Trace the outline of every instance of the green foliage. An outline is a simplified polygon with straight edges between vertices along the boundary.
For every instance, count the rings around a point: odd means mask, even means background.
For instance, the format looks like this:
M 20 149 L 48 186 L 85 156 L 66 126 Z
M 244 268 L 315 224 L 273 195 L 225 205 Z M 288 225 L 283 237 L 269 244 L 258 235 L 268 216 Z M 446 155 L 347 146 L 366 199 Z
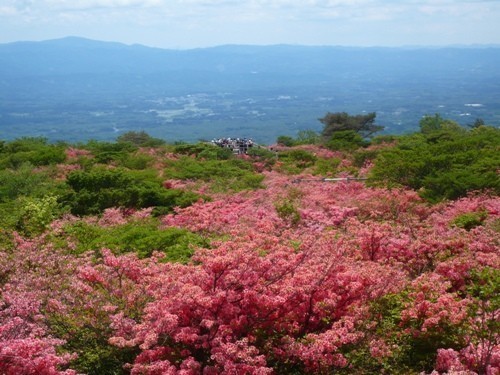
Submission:
M 426 134 L 418 133 L 400 138 L 396 147 L 381 150 L 375 161 L 375 166 L 372 171 L 371 179 L 376 183 L 381 183 L 391 186 L 405 186 L 420 191 L 421 196 L 432 202 L 448 199 L 455 199 L 466 195 L 469 191 L 478 190 L 491 190 L 496 193 L 500 193 L 500 180 L 497 174 L 500 163 L 500 129 L 484 126 L 468 131 L 461 129 L 436 130 Z
M 365 150 L 361 149 L 356 151 L 355 151 L 353 155 L 354 157 L 354 165 L 359 168 L 363 167 L 364 166 L 366 162 L 375 160 L 379 152 L 378 150 Z
M 275 203 L 275 208 L 278 215 L 282 220 L 289 222 L 293 225 L 299 224 L 300 218 L 300 214 L 297 209 L 296 205 L 291 201 L 285 199 L 279 202 Z
M 173 262 L 187 262 L 192 256 L 195 247 L 209 247 L 205 239 L 184 229 L 174 228 L 166 228 L 161 230 L 154 226 L 145 224 L 132 223 L 123 226 L 119 226 L 110 231 L 105 238 L 101 238 L 99 242 L 101 246 L 116 250 L 120 252 L 135 252 L 142 258 L 151 256 L 154 251 L 159 251 L 165 253 L 165 260 Z
M 471 124 L 466 125 L 471 128 L 476 128 L 487 125 L 486 124 L 485 121 L 481 118 L 476 118 L 476 120 Z
M 62 211 L 57 201 L 57 197 L 50 195 L 41 198 L 23 197 L 20 201 L 20 211 L 18 221 L 16 227 L 22 233 L 28 236 L 38 235 L 44 231 L 50 223 L 60 215 Z
M 464 346 L 462 327 L 445 323 L 421 331 L 422 320 L 418 319 L 407 321 L 401 320 L 402 312 L 412 300 L 408 290 L 404 290 L 398 293 L 384 295 L 373 302 L 370 309 L 371 319 L 366 321 L 366 339 L 361 345 L 350 352 L 348 356 L 356 370 L 348 373 L 371 374 L 375 373 L 394 374 L 420 374 L 423 370 L 427 373 L 433 370 L 436 360 L 437 350 L 441 348 L 450 348 L 459 349 Z M 389 353 L 376 358 L 370 355 L 371 337 L 375 337 L 383 341 Z
M 360 135 L 361 139 L 369 137 L 373 134 L 383 129 L 383 126 L 375 125 L 376 112 L 374 112 L 362 115 L 350 115 L 346 112 L 328 113 L 318 120 L 325 126 L 322 131 L 322 135 L 326 140 L 330 140 L 333 135 L 337 132 L 351 131 Z
M 408 335 L 401 332 L 399 327 L 401 323 L 401 313 L 408 296 L 406 292 L 402 292 L 395 294 L 387 294 L 382 296 L 373 302 L 370 307 L 370 312 L 372 319 L 366 322 L 370 326 L 363 329 L 367 332 L 365 339 L 358 346 L 351 348 L 347 348 L 345 354 L 351 364 L 352 367 L 339 373 L 352 374 L 361 374 L 365 375 L 374 374 L 416 374 L 420 372 L 410 366 L 409 353 L 411 347 L 409 343 L 410 339 Z M 391 354 L 378 358 L 374 358 L 370 352 L 370 342 L 373 337 L 379 337 L 384 338 L 385 343 L 390 349 Z
M 137 147 L 156 147 L 164 145 L 165 141 L 161 139 L 152 137 L 144 131 L 130 131 L 120 135 L 117 139 L 117 143 L 130 143 Z
M 184 157 L 178 160 L 170 161 L 168 168 L 165 171 L 165 177 L 174 179 L 187 180 L 195 180 L 210 183 L 213 191 L 234 191 L 251 190 L 261 188 L 261 184 L 264 177 L 262 175 L 254 173 L 252 164 L 247 161 L 239 159 L 219 160 L 197 160 L 190 157 Z
M 29 164 L 37 166 L 51 165 L 61 163 L 65 160 L 64 145 L 60 144 L 49 144 L 45 138 L 21 138 L 4 144 L 0 151 L 0 169 L 7 169 L 5 168 L 17 169 L 24 164 Z
M 451 120 L 442 118 L 440 114 L 436 114 L 433 116 L 427 115 L 422 118 L 419 123 L 420 129 L 423 134 L 428 134 L 441 131 L 458 131 L 463 129 L 456 122 Z
M 282 146 L 291 147 L 295 145 L 296 143 L 294 142 L 296 142 L 294 138 L 290 136 L 286 136 L 282 135 L 283 136 L 278 136 L 276 141 L 277 143 L 278 144 Z
M 297 225 L 300 221 L 301 217 L 298 208 L 299 203 L 302 196 L 302 192 L 295 188 L 290 188 L 288 191 L 286 196 L 280 199 L 273 204 L 279 217 L 283 220 L 293 225 Z
M 316 132 L 312 130 L 302 130 L 297 133 L 297 139 L 290 136 L 285 136 L 283 135 L 276 138 L 276 143 L 283 146 L 291 147 L 299 145 L 312 144 L 319 144 L 321 140 L 320 135 Z
M 153 162 L 154 158 L 148 155 L 143 154 L 139 153 L 133 154 L 127 154 L 121 161 L 120 166 L 130 169 L 137 170 L 144 170 L 150 167 L 151 163 Z
M 287 151 L 280 154 L 280 160 L 288 160 L 294 162 L 299 165 L 305 167 L 312 166 L 317 159 L 317 157 L 310 152 L 305 150 L 297 149 Z
M 57 183 L 53 181 L 47 173 L 42 171 L 34 171 L 33 165 L 27 163 L 20 166 L 15 170 L 6 170 L 0 171 L 0 202 L 5 202 L 13 200 L 20 196 L 34 196 L 41 197 L 54 188 Z
M 485 267 L 480 270 L 475 270 L 471 272 L 471 282 L 468 288 L 468 292 L 476 301 L 476 302 L 481 304 L 481 308 L 486 308 L 488 312 L 493 313 L 499 311 L 500 307 L 500 269 L 489 267 Z M 489 323 L 494 324 L 491 327 L 491 333 L 500 332 L 499 326 L 500 322 L 496 320 Z M 488 302 L 487 305 L 483 305 L 483 302 Z
M 286 151 L 279 153 L 279 160 L 283 163 L 282 170 L 294 174 L 299 173 L 306 168 L 314 166 L 315 162 L 317 161 L 317 157 L 309 151 L 298 149 L 294 149 Z
M 112 335 L 108 327 L 103 327 L 96 328 L 89 324 L 84 325 L 60 317 L 48 320 L 52 330 L 59 337 L 66 337 L 66 343 L 62 348 L 70 353 L 77 353 L 78 357 L 71 361 L 71 368 L 82 374 L 95 375 L 125 375 L 130 372 L 124 366 L 132 362 L 139 352 L 138 348 L 120 348 L 113 345 L 109 344 L 107 337 Z
M 372 303 L 370 309 L 371 319 L 365 322 L 365 339 L 356 347 L 347 349 L 346 354 L 352 366 L 345 373 L 368 374 L 378 373 L 391 374 L 417 374 L 431 371 L 435 364 L 437 349 L 443 348 L 459 350 L 471 343 L 475 345 L 483 345 L 487 353 L 481 356 L 481 361 L 474 364 L 476 373 L 486 373 L 486 369 L 491 359 L 487 354 L 491 354 L 495 345 L 499 345 L 498 336 L 500 325 L 497 315 L 500 308 L 500 270 L 488 266 L 479 270 L 472 270 L 466 287 L 463 291 L 471 301 L 469 305 L 469 314 L 470 320 L 465 320 L 459 324 L 451 324 L 443 321 L 438 325 L 421 330 L 422 318 L 402 321 L 401 317 L 403 311 L 416 296 L 412 297 L 409 289 L 393 294 L 387 294 L 379 298 Z M 383 340 L 385 345 L 389 350 L 388 355 L 373 358 L 369 353 L 372 337 L 376 337 Z
M 256 158 L 270 162 L 274 162 L 276 159 L 276 153 L 266 148 L 258 147 L 253 147 L 248 150 L 247 155 Z
M 476 342 L 483 340 L 487 340 L 491 343 L 495 344 L 499 344 L 498 332 L 500 332 L 500 322 L 497 315 L 500 310 L 500 269 L 490 267 L 486 267 L 480 270 L 475 270 L 471 272 L 471 282 L 468 288 L 468 292 L 474 300 L 471 306 L 471 317 L 483 315 L 484 319 L 480 320 L 480 325 L 476 327 L 474 340 L 475 338 Z
M 334 176 L 337 174 L 339 165 L 341 164 L 342 160 L 338 158 L 330 158 L 326 159 L 322 158 L 318 158 L 318 159 L 315 164 L 315 168 L 314 169 L 313 174 L 317 175 L 326 176 Z
M 489 189 L 493 189 L 497 194 L 500 193 L 500 184 L 498 175 L 491 169 L 487 172 L 482 173 L 482 170 L 474 170 L 473 166 L 469 169 L 465 165 L 463 170 L 456 167 L 448 171 L 443 170 L 442 175 L 434 175 L 426 176 L 423 180 L 424 189 L 420 195 L 433 203 L 442 199 L 456 199 L 466 195 L 470 191 L 476 191 Z
M 476 212 L 465 213 L 458 216 L 452 221 L 452 225 L 463 229 L 470 230 L 478 226 L 482 225 L 487 216 L 487 211 L 480 211 Z
M 302 130 L 297 133 L 297 137 L 296 141 L 298 145 L 309 144 L 319 144 L 321 139 L 320 140 L 320 135 L 316 132 L 312 130 Z
M 399 138 L 395 135 L 389 135 L 385 134 L 387 135 L 380 135 L 374 136 L 371 140 L 371 144 L 376 145 L 386 144 L 394 142 Z
M 105 142 L 92 140 L 86 143 L 88 144 L 81 146 L 84 148 L 92 152 L 94 156 L 94 162 L 97 163 L 106 164 L 112 162 L 119 162 L 127 157 L 131 153 L 137 150 L 137 147 L 133 143 L 127 142 Z
M 327 147 L 332 150 L 354 150 L 360 147 L 366 146 L 367 143 L 360 134 L 353 130 L 340 130 L 334 132 L 326 143 Z
M 74 171 L 69 174 L 66 182 L 71 191 L 63 197 L 63 202 L 69 206 L 73 214 L 79 215 L 96 214 L 101 213 L 104 209 L 112 207 L 140 208 L 153 207 L 161 207 L 166 210 L 170 210 L 177 206 L 185 207 L 200 198 L 195 193 L 163 188 L 160 181 L 149 171 L 129 171 L 122 169 L 110 169 L 95 167 L 88 171 Z
M 211 146 L 206 148 L 197 155 L 198 160 L 199 159 L 210 160 L 226 160 L 230 159 L 234 156 L 232 150 L 228 148 L 224 148 L 217 146 Z
M 24 231 L 26 228 L 26 234 L 32 231 L 27 227 L 31 227 L 29 213 L 25 209 L 25 205 L 29 205 L 28 202 L 41 202 L 44 198 L 49 196 L 54 197 L 64 194 L 64 186 L 61 182 L 54 180 L 47 171 L 35 170 L 34 166 L 30 164 L 24 164 L 15 170 L 0 170 L 0 227 Z
M 74 244 L 72 252 L 78 254 L 88 251 L 94 251 L 107 247 L 117 254 L 133 252 L 142 258 L 151 256 L 154 251 L 164 252 L 166 261 L 175 262 L 186 262 L 190 259 L 195 247 L 208 247 L 209 245 L 206 239 L 185 229 L 174 228 L 174 227 L 161 229 L 157 220 L 153 219 L 133 221 L 126 224 L 104 227 L 79 221 L 64 227 L 64 233 L 67 238 L 60 238 L 64 241 L 59 245 L 66 247 L 65 241 L 69 241 Z
M 233 152 L 228 148 L 224 148 L 208 143 L 200 143 L 193 144 L 179 144 L 174 147 L 174 153 L 184 155 L 189 155 L 194 156 L 198 159 L 213 160 L 227 160 L 233 158 Z

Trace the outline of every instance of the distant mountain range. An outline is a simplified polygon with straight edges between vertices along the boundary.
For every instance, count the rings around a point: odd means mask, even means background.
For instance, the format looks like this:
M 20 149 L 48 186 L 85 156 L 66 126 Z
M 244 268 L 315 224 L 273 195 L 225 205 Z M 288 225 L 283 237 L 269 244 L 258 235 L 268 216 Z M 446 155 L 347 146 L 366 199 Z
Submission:
M 439 112 L 464 124 L 479 117 L 493 125 L 500 125 L 500 47 L 393 48 L 314 47 L 287 45 L 261 46 L 232 45 L 190 50 L 170 50 L 68 37 L 50 41 L 0 44 L 0 138 L 7 139 L 23 136 L 40 136 L 64 140 L 113 139 L 123 131 L 144 129 L 151 134 L 170 140 L 190 140 L 226 136 L 250 136 L 265 142 L 272 142 L 278 134 L 294 135 L 300 129 L 321 129 L 318 120 L 326 111 L 377 112 L 378 123 L 387 126 L 389 132 L 399 133 L 416 129 L 421 115 Z

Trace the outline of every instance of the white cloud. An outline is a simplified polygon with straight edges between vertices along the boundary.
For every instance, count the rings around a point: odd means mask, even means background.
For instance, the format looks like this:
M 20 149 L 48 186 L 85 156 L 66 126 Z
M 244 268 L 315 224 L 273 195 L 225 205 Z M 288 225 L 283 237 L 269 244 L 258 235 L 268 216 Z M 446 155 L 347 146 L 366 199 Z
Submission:
M 0 6 L 0 17 L 3 16 L 13 16 L 17 14 L 18 13 L 18 9 L 12 6 Z
M 64 9 L 89 9 L 112 8 L 119 8 L 142 7 L 158 6 L 162 4 L 161 0 L 45 0 L 44 2 L 47 7 L 58 10 Z

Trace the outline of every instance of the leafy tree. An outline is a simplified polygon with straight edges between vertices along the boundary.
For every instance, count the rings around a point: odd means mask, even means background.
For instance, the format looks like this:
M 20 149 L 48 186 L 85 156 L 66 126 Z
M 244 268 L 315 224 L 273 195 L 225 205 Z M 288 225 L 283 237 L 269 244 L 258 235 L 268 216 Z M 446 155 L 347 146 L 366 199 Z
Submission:
M 344 131 L 352 131 L 358 134 L 363 138 L 371 137 L 373 134 L 383 129 L 385 127 L 375 124 L 376 113 L 374 112 L 362 115 L 350 115 L 346 112 L 328 113 L 318 120 L 324 125 L 322 132 L 323 137 L 328 140 L 337 132 Z

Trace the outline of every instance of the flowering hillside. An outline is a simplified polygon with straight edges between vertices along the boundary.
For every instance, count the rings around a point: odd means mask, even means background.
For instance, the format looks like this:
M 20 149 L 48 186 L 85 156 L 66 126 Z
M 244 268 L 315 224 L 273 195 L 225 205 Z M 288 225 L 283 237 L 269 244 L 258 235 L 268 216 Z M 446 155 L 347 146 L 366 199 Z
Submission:
M 470 191 L 459 199 L 428 202 L 425 195 L 408 187 L 348 179 L 335 182 L 323 181 L 323 177 L 371 177 L 376 154 L 393 152 L 394 143 L 374 145 L 359 151 L 333 151 L 314 145 L 276 148 L 238 157 L 208 144 L 135 148 L 128 144 L 88 144 L 84 147 L 46 144 L 36 140 L 18 140 L 17 150 L 27 143 L 54 162 L 38 162 L 34 151 L 18 155 L 10 144 L 3 144 L 1 180 L 0 285 L 0 374 L 379 374 L 500 374 L 499 299 L 500 271 L 500 199 L 494 190 Z M 13 165 L 21 156 L 27 159 Z

